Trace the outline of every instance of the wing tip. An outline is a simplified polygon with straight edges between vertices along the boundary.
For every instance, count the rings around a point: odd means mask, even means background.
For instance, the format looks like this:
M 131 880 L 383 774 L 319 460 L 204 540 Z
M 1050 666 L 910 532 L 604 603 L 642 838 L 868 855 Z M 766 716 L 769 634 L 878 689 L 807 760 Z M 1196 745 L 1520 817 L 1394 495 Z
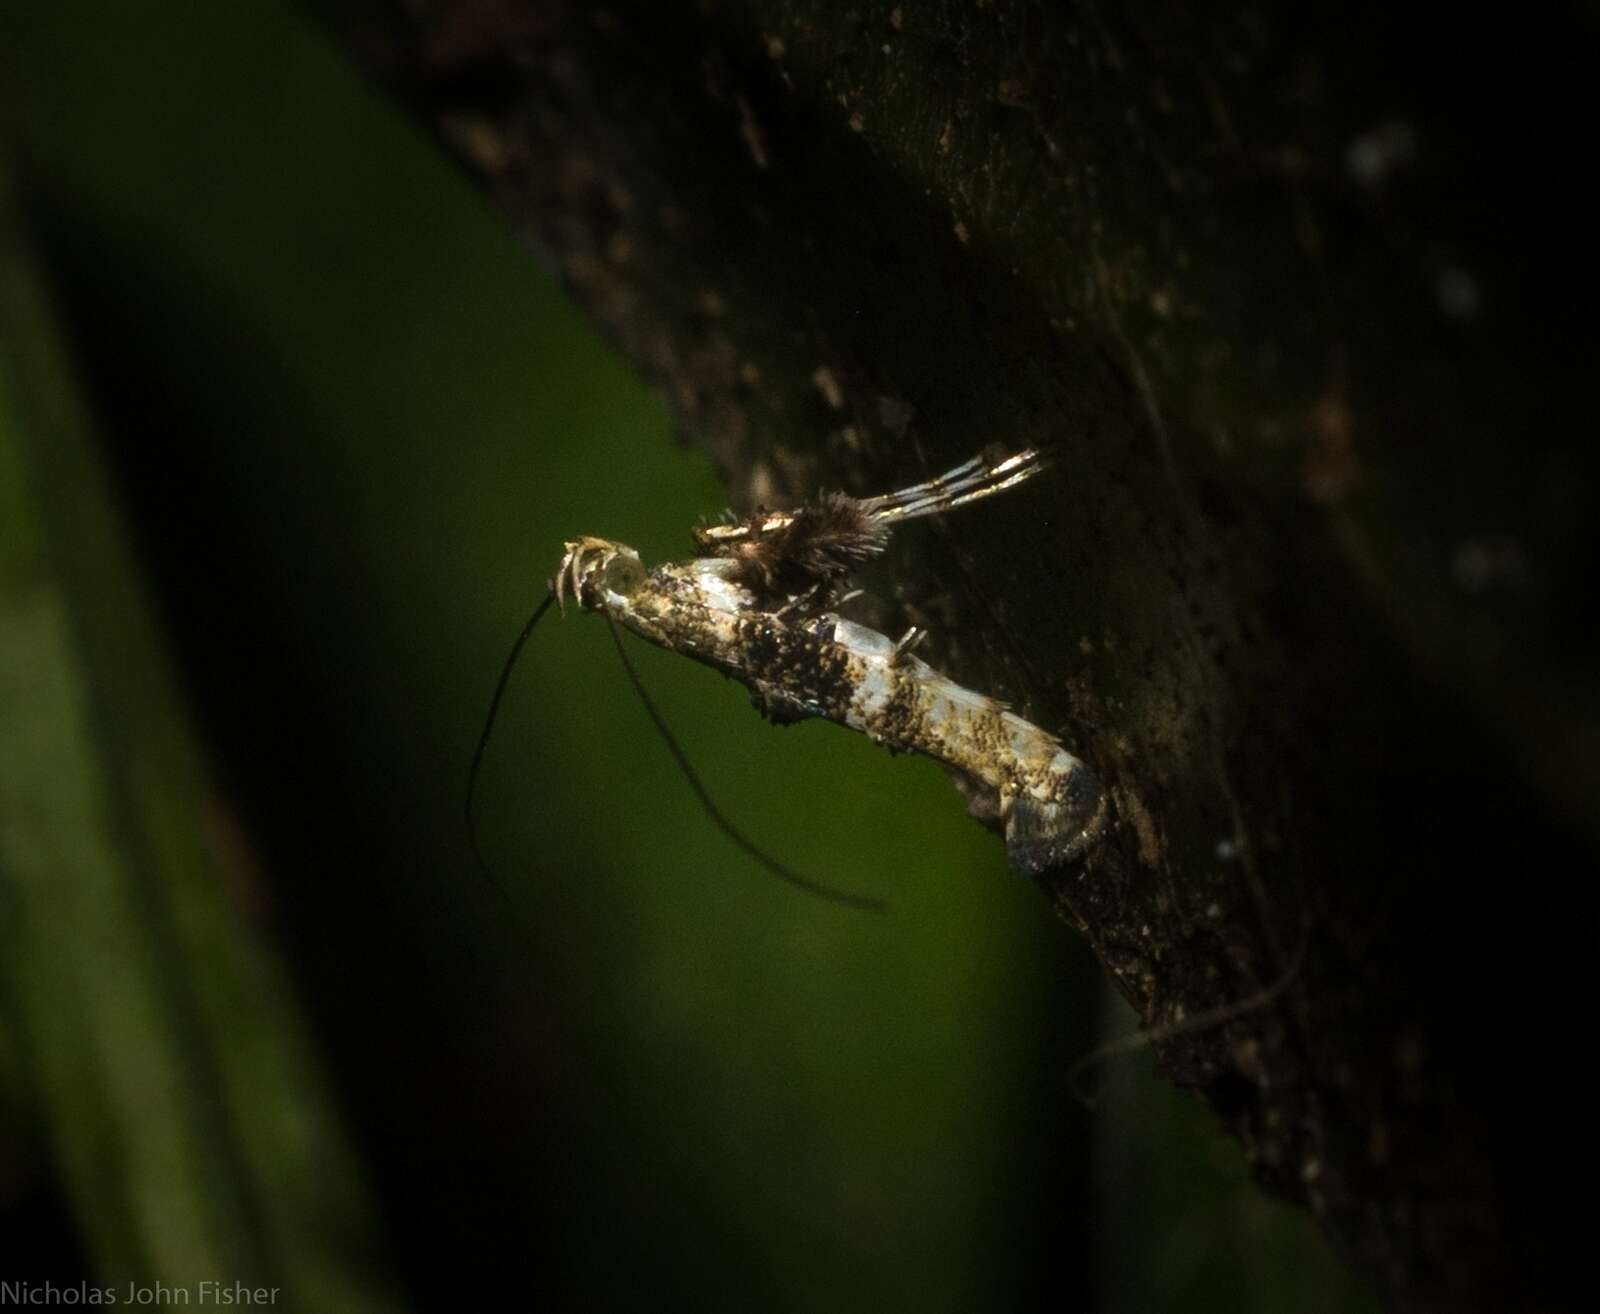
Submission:
M 1022 793 L 1016 797 L 1007 819 L 1005 834 L 1009 861 L 1015 870 L 1034 877 L 1076 861 L 1091 849 L 1105 831 L 1109 818 L 1109 801 L 1099 781 L 1087 767 L 1079 762 L 1066 778 L 1057 798 L 1047 802 Z

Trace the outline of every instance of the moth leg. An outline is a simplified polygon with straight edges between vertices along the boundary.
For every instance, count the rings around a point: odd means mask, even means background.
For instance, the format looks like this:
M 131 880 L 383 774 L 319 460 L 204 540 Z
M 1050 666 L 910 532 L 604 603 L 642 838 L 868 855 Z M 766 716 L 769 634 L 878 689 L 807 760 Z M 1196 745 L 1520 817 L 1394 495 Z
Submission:
M 809 718 L 808 714 L 795 708 L 793 704 L 760 691 L 752 691 L 750 699 L 752 707 L 767 721 L 776 726 L 785 726 L 798 723 Z
M 896 641 L 888 658 L 888 665 L 892 667 L 896 666 L 927 638 L 927 631 L 913 624 L 900 639 Z
M 804 592 L 793 596 L 773 613 L 774 618 L 783 618 L 794 610 L 809 611 L 821 599 L 825 586 L 819 582 Z

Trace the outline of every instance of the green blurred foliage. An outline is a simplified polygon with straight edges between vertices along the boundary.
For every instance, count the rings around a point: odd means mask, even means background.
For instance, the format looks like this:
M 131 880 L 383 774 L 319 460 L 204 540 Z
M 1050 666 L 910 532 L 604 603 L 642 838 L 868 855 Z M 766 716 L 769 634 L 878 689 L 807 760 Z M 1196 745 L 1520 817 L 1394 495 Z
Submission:
M 501 1280 L 561 1304 L 960 1309 L 1101 1296 L 1109 1307 L 1348 1309 L 1360 1304 L 1304 1222 L 1255 1198 L 1230 1147 L 1179 1097 L 1119 1065 L 1113 1113 L 1091 1118 L 1068 1094 L 1066 1070 L 1093 1042 L 1102 1012 L 1097 970 L 929 762 L 891 758 L 834 726 L 767 727 L 735 686 L 665 653 L 637 651 L 642 673 L 726 812 L 798 870 L 893 902 L 880 918 L 810 900 L 764 875 L 711 829 L 632 696 L 598 620 L 550 615 L 529 648 L 486 763 L 477 820 L 507 899 L 475 877 L 460 812 L 465 769 L 505 647 L 541 593 L 566 537 L 586 531 L 634 543 L 649 562 L 685 552 L 688 526 L 723 501 L 713 470 L 672 437 L 665 411 L 593 335 L 515 237 L 400 115 L 359 83 L 311 28 L 265 2 L 206 8 L 157 1 L 5 11 L 13 136 L 110 451 L 213 771 L 207 807 L 231 838 L 233 899 L 279 946 L 379 1198 L 392 1263 L 424 1308 Z
M 6 1099 L 33 1114 L 0 1161 L 0 1191 L 25 1195 L 46 1141 L 84 1247 L 94 1254 L 96 1295 L 207 1278 L 283 1294 L 290 1307 L 356 1311 L 396 1307 L 395 1295 L 369 1258 L 377 1248 L 375 1220 L 323 1076 L 297 1021 L 280 959 L 240 918 L 223 881 L 189 728 L 131 554 L 9 183 L 0 171 L 0 496 L 6 530 L 0 537 L 0 998 L 7 1027 Z M 63 1255 L 37 1245 L 36 1205 L 11 1199 L 18 1268 L 0 1279 L 0 1303 L 58 1303 L 46 1289 L 8 1284 L 63 1276 Z

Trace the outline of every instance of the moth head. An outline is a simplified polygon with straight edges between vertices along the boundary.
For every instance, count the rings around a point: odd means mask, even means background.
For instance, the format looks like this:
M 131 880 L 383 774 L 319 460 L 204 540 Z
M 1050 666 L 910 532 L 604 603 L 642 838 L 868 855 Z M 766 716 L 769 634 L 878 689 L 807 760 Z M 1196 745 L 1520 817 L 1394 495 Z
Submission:
M 607 609 L 624 605 L 647 581 L 647 573 L 636 551 L 626 545 L 592 537 L 585 537 L 565 544 L 565 552 L 551 587 L 559 603 L 563 605 L 568 590 L 582 610 Z

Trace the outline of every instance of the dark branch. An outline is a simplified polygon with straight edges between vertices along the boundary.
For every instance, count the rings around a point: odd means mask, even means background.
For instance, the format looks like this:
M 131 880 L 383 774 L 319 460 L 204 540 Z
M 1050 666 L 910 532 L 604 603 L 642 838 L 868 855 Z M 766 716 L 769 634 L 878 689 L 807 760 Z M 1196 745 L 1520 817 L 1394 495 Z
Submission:
M 1448 57 L 1433 17 L 1321 2 L 1203 24 L 1186 6 L 1146 4 L 1129 13 L 1005 1 L 876 7 L 842 3 L 394 4 L 366 3 L 354 42 L 472 168 L 723 467 L 742 506 L 798 500 L 825 486 L 866 492 L 940 470 L 987 442 L 1047 448 L 1055 465 L 999 516 L 936 527 L 886 560 L 901 612 L 877 627 L 932 622 L 938 665 L 971 686 L 1008 694 L 1068 739 L 1108 785 L 1120 818 L 1082 880 L 1055 884 L 1055 897 L 1153 1030 L 1168 1074 L 1202 1094 L 1239 1133 L 1262 1180 L 1318 1214 L 1399 1309 L 1576 1306 L 1585 1247 L 1552 1179 L 1589 1135 L 1576 1083 L 1525 1072 L 1511 1056 L 1568 1054 L 1574 1038 L 1553 1002 L 1586 997 L 1600 803 L 1599 631 L 1586 564 L 1600 556 L 1586 467 L 1593 269 L 1584 210 L 1545 201 L 1587 151 L 1578 11 L 1518 27 L 1523 82 L 1504 58 L 1505 17 L 1452 12 Z

